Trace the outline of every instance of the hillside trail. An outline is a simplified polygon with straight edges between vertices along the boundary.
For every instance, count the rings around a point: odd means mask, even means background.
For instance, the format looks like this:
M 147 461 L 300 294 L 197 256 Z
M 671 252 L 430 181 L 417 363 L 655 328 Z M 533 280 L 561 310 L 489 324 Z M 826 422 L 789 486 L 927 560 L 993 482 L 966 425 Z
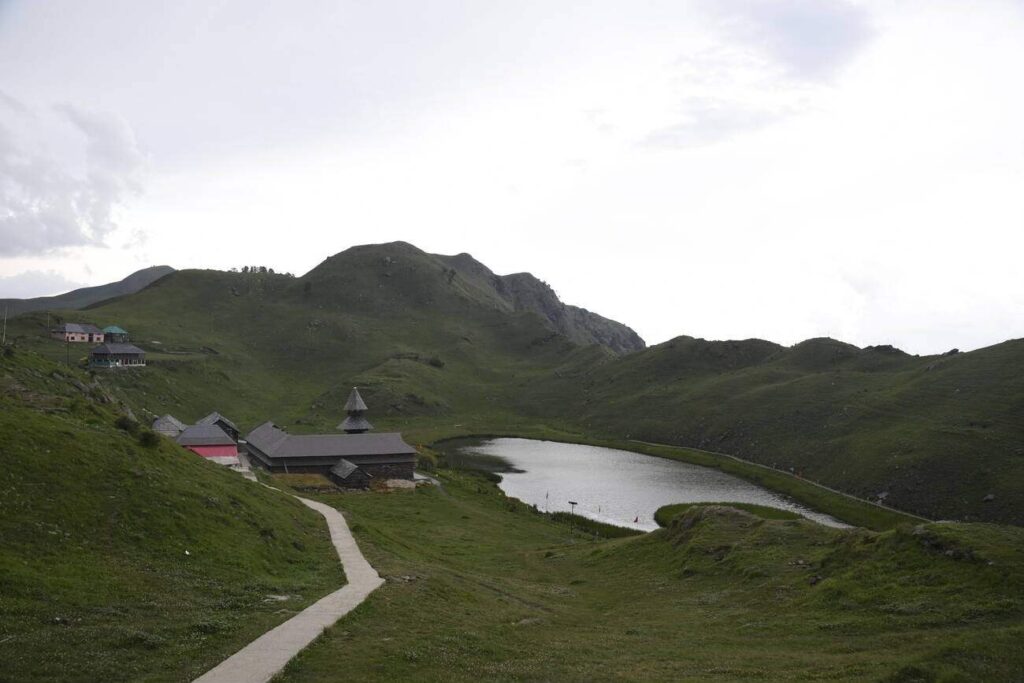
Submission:
M 283 669 L 286 664 L 325 630 L 361 603 L 385 581 L 362 555 L 341 513 L 330 506 L 296 496 L 299 501 L 326 517 L 332 542 L 342 563 L 347 582 L 345 586 L 321 599 L 287 621 L 269 631 L 197 679 L 194 683 L 260 683 L 268 681 Z

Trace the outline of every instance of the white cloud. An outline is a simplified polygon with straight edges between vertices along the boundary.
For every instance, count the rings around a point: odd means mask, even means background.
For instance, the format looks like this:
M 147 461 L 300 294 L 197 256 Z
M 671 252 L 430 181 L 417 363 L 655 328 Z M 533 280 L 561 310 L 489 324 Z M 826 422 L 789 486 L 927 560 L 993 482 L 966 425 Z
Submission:
M 130 127 L 116 116 L 66 104 L 40 111 L 35 110 L 6 94 L 0 101 L 0 257 L 43 254 L 70 247 L 103 245 L 107 236 L 117 227 L 116 212 L 128 199 L 140 193 L 144 159 Z
M 641 145 L 656 148 L 691 148 L 725 141 L 745 133 L 755 132 L 812 108 L 816 99 L 822 96 L 832 78 L 868 45 L 873 32 L 865 9 L 841 0 L 702 0 L 699 4 L 712 19 L 713 32 L 710 46 L 699 46 L 682 55 L 673 66 L 677 119 L 645 135 Z

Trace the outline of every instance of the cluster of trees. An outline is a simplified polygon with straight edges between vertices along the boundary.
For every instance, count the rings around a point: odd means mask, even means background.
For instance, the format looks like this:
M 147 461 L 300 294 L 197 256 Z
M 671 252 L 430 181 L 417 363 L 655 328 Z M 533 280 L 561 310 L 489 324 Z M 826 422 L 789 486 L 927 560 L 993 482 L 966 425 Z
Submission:
M 240 271 L 238 268 L 231 268 L 231 272 L 239 272 L 246 274 L 267 274 L 274 275 L 275 273 L 274 269 L 266 266 L 243 266 Z M 294 277 L 293 273 L 280 273 L 288 277 Z

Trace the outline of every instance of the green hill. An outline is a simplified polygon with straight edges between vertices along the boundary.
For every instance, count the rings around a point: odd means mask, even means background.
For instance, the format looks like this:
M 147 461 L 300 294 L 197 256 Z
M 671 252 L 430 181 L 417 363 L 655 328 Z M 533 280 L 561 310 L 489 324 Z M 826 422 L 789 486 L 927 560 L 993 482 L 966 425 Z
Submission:
M 81 309 L 116 297 L 134 293 L 148 286 L 157 280 L 175 271 L 170 266 L 153 266 L 135 272 L 120 281 L 97 286 L 81 288 L 61 295 L 23 299 L 0 299 L 0 311 L 7 310 L 9 315 L 17 315 L 22 313 L 55 309 Z
M 322 518 L 289 497 L 256 484 L 137 427 L 121 413 L 103 384 L 29 353 L 0 353 L 0 540 L 0 681 L 191 680 L 260 634 L 345 582 Z
M 89 323 L 122 325 L 149 354 L 150 366 L 143 372 L 110 374 L 109 382 L 147 419 L 168 412 L 190 421 L 216 409 L 249 428 L 269 418 L 298 431 L 331 429 L 340 421 L 340 405 L 349 387 L 360 385 L 378 428 L 400 428 L 416 441 L 473 433 L 534 434 L 559 430 L 567 436 L 640 439 L 729 453 L 928 517 L 1024 523 L 1024 341 L 1013 341 L 968 353 L 917 358 L 890 347 L 859 348 L 830 339 L 812 339 L 788 348 L 762 340 L 715 342 L 685 337 L 639 351 L 629 328 L 560 303 L 546 284 L 529 275 L 498 276 L 466 254 L 435 257 L 402 242 L 353 248 L 330 258 L 304 276 L 181 270 L 139 292 L 87 310 Z M 20 347 L 32 348 L 54 360 L 63 360 L 69 349 L 42 336 L 46 316 L 38 312 L 16 318 L 9 333 Z M 72 347 L 74 356 L 85 356 L 85 347 Z

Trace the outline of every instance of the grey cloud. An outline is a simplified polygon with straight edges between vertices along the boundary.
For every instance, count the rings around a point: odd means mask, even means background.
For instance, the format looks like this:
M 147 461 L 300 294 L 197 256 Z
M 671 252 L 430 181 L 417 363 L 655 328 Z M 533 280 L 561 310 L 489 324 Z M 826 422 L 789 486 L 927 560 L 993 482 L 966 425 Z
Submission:
M 874 33 L 869 14 L 865 8 L 844 0 L 708 0 L 704 3 L 721 21 L 721 27 L 728 36 L 750 47 L 757 49 L 776 61 L 794 76 L 810 80 L 826 80 L 851 60 L 868 44 Z
M 11 109 L 17 113 L 24 115 L 28 115 L 29 113 L 28 109 L 21 102 L 0 90 L 0 104 L 1 104 Z
M 83 284 L 68 279 L 63 275 L 55 271 L 30 270 L 10 276 L 0 277 L 0 298 L 30 298 L 40 296 L 47 296 L 66 292 L 83 286 Z
M 713 144 L 720 142 L 741 133 L 761 129 L 787 115 L 787 112 L 754 108 L 743 104 L 704 98 L 696 98 L 683 103 L 683 116 L 680 122 L 651 132 L 640 142 L 644 146 L 663 148 L 690 148 Z
M 54 107 L 52 116 L 40 116 L 10 96 L 4 95 L 5 109 L 0 108 L 0 256 L 41 254 L 68 247 L 103 244 L 107 235 L 117 227 L 112 214 L 131 196 L 140 193 L 144 158 L 128 125 L 116 116 L 90 111 L 68 104 Z M 46 152 L 40 140 L 65 140 L 68 148 Z M 76 156 L 85 159 L 77 173 L 72 170 Z

